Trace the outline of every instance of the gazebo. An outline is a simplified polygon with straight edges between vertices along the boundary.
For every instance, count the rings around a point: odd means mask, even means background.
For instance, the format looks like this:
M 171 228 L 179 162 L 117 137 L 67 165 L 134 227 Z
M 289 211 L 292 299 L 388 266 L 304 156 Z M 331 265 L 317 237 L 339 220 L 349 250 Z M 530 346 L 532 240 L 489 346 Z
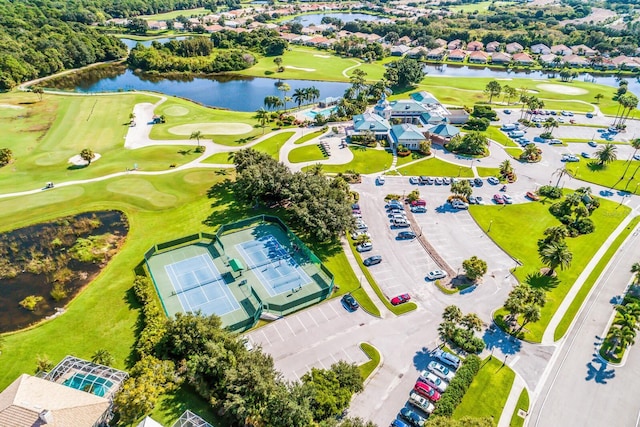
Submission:
M 434 126 L 428 130 L 429 135 L 431 140 L 435 142 L 444 143 L 460 133 L 460 130 L 456 127 L 452 125 L 446 123 L 442 123 Z

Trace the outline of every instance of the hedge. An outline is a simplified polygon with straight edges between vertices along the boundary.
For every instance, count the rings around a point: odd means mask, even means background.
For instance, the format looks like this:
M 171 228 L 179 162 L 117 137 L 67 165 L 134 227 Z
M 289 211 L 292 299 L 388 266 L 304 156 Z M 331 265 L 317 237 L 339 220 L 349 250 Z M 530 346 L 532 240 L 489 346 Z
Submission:
M 461 402 L 470 385 L 477 374 L 481 366 L 481 359 L 475 355 L 468 355 L 465 359 L 454 377 L 449 384 L 445 393 L 443 393 L 433 414 L 447 417 L 451 417 L 456 408 Z

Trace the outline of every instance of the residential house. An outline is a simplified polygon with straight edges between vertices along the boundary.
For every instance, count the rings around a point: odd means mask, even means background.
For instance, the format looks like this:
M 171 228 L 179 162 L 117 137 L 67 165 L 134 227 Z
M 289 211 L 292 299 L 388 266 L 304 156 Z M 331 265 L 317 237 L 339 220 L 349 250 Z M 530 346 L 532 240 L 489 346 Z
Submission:
M 237 28 L 241 25 L 237 22 L 232 20 L 225 20 L 224 22 L 224 26 L 227 27 L 233 28 Z
M 613 62 L 611 58 L 602 58 L 602 60 L 595 64 L 594 65 L 595 68 L 603 69 L 608 70 L 613 70 L 617 68 L 617 65 Z
M 317 31 L 315 26 L 310 26 L 306 27 L 303 27 L 300 31 L 301 34 L 308 35 L 312 35 L 317 33 L 320 31 Z
M 427 57 L 428 60 L 441 60 L 445 57 L 446 51 L 443 47 L 439 47 L 428 52 Z
M 407 56 L 411 58 L 426 58 L 428 54 L 428 52 L 427 48 L 420 46 L 410 49 L 406 54 Z
M 205 27 L 204 27 L 206 32 L 211 33 L 217 32 L 222 30 L 225 29 L 223 26 L 216 24 L 212 24 L 214 25 L 209 25 Z
M 377 114 L 371 113 L 364 113 L 353 116 L 353 128 L 347 130 L 347 136 L 362 136 L 370 133 L 374 135 L 376 139 L 380 140 L 387 139 L 391 126 L 388 120 Z
M 579 56 L 575 54 L 572 54 L 565 57 L 564 58 L 564 62 L 571 67 L 577 68 L 579 67 L 583 67 L 587 66 L 588 62 L 588 60 L 581 56 Z
M 635 69 L 640 68 L 640 63 L 634 58 L 621 55 L 617 57 L 611 58 L 612 63 L 616 65 L 619 69 Z
M 537 54 L 543 55 L 547 55 L 551 53 L 551 48 L 544 44 L 536 44 L 532 46 L 531 45 L 530 49 L 532 53 Z
M 290 41 L 292 42 L 292 43 L 304 45 L 305 44 L 310 40 L 314 37 L 312 37 L 307 35 L 299 35 Z
M 513 55 L 512 60 L 517 64 L 528 66 L 533 64 L 534 62 L 533 58 L 528 54 L 523 52 L 521 52 Z
M 496 41 L 492 41 L 492 42 L 487 43 L 486 47 L 486 51 L 492 53 L 492 52 L 496 52 L 499 50 L 500 46 L 500 42 Z
M 308 45 L 306 46 L 311 46 L 320 47 L 320 45 L 324 45 L 330 40 L 325 37 L 321 36 L 314 36 L 304 44 Z
M 467 53 L 459 49 L 455 49 L 457 50 L 453 50 L 448 53 L 448 59 L 452 61 L 456 61 L 463 62 L 467 55 Z
M 576 55 L 579 55 L 588 57 L 592 57 L 597 55 L 598 53 L 597 51 L 583 44 L 580 45 L 572 46 L 571 47 L 572 53 Z
M 565 56 L 569 55 L 573 53 L 571 49 L 565 45 L 561 44 L 559 45 L 555 45 L 551 47 L 551 51 L 553 54 L 561 56 Z
M 467 44 L 467 51 L 482 51 L 484 48 L 484 44 L 480 41 L 472 41 Z
M 179 31 L 184 31 L 184 24 L 181 22 L 175 21 L 174 20 L 173 25 L 174 30 Z
M 394 149 L 401 145 L 411 150 L 418 150 L 422 142 L 426 140 L 424 135 L 417 126 L 409 123 L 405 123 L 397 125 L 393 125 L 390 130 L 389 135 L 389 142 Z
M 463 45 L 463 41 L 459 39 L 457 39 L 448 43 L 447 46 L 448 50 L 457 50 L 462 49 Z
M 438 47 L 446 47 L 448 44 L 446 40 L 439 38 L 438 39 L 434 39 L 436 40 L 434 41 Z
M 291 42 L 299 36 L 298 34 L 290 33 L 280 33 L 280 37 L 283 39 L 288 41 Z
M 512 42 L 512 43 L 507 44 L 505 48 L 506 52 L 510 54 L 518 53 L 523 51 L 523 46 L 520 44 L 516 42 Z
M 487 63 L 489 58 L 489 54 L 483 51 L 474 51 L 469 54 L 469 60 L 467 60 L 471 63 L 479 63 L 483 64 Z
M 557 59 L 557 55 L 550 53 L 548 54 L 544 54 L 539 57 L 538 60 L 542 65 L 552 66 L 556 64 L 555 59 L 556 57 Z
M 396 46 L 392 46 L 390 49 L 390 55 L 393 56 L 402 56 L 406 54 L 410 49 L 408 46 L 404 45 L 400 45 Z
M 167 23 L 164 21 L 156 21 L 150 20 L 148 21 L 147 22 L 148 28 L 151 30 L 166 30 L 167 28 Z
M 491 62 L 494 64 L 506 64 L 510 63 L 512 58 L 510 54 L 502 52 L 496 52 L 491 54 Z
M 399 44 L 410 45 L 411 45 L 412 41 L 412 39 L 407 36 L 402 36 L 398 41 Z

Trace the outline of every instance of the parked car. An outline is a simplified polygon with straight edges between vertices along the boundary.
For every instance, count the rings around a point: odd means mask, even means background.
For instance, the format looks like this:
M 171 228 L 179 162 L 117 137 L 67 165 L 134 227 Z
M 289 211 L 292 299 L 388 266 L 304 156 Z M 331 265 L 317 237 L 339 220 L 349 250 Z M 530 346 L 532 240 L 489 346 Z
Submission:
M 474 185 L 477 187 L 482 187 L 483 185 L 483 180 L 481 178 L 477 177 L 472 181 L 474 181 Z
M 476 196 L 469 196 L 468 199 L 468 203 L 471 204 L 479 204 Z
M 581 155 L 582 157 L 587 159 L 591 158 L 590 154 L 586 152 L 582 152 Z
M 405 219 L 393 219 L 392 226 L 392 227 L 399 228 L 406 228 L 410 227 L 410 223 Z
M 493 177 L 489 177 L 487 180 L 490 184 L 495 185 L 499 184 L 499 182 L 500 182 L 498 178 L 491 176 Z
M 526 197 L 530 199 L 531 200 L 536 201 L 540 200 L 539 196 L 534 193 L 529 191 L 530 192 L 526 192 Z
M 506 109 L 502 111 L 505 112 L 503 113 L 509 115 L 511 114 L 511 110 L 507 109 Z
M 495 203 L 500 204 L 505 204 L 505 202 L 502 196 L 503 195 L 498 194 L 494 194 L 493 199 Z
M 579 162 L 580 160 L 578 157 L 572 154 L 563 154 L 561 160 L 561 161 L 566 162 Z
M 589 118 L 590 119 L 594 117 L 593 113 L 586 113 L 586 118 Z
M 562 141 L 558 139 L 550 139 L 549 141 L 548 139 L 548 144 L 553 145 L 561 145 L 562 143 Z
M 440 177 L 436 177 L 435 180 L 434 179 L 436 185 L 443 185 L 444 182 L 442 178 Z
M 395 419 L 391 424 L 391 427 L 410 427 L 410 425 L 399 419 Z
M 450 185 L 451 183 L 451 179 L 447 177 L 445 177 L 444 176 L 443 181 L 445 185 Z
M 449 384 L 433 373 L 428 370 L 423 370 L 420 374 L 420 379 L 433 387 L 441 393 L 445 392 Z
M 407 420 L 412 426 L 417 427 L 421 427 L 425 424 L 426 419 L 410 409 L 406 407 L 400 410 L 400 416 Z
M 636 160 L 639 160 L 640 162 L 640 154 L 636 154 L 632 157 Z
M 435 406 L 427 399 L 420 395 L 414 391 L 411 391 L 409 398 L 409 403 L 417 407 L 427 414 L 431 414 L 435 410 Z
M 420 176 L 419 180 L 422 185 L 427 184 L 427 182 L 429 179 L 429 177 L 425 176 Z
M 351 311 L 355 311 L 359 308 L 359 304 L 358 303 L 353 296 L 349 294 L 345 294 L 342 298 L 341 300 L 343 305 L 344 306 Z
M 416 238 L 416 234 L 412 231 L 403 231 L 398 233 L 397 238 L 399 240 L 410 240 Z
M 590 147 L 594 147 L 594 148 L 598 146 L 598 144 L 594 141 L 589 141 L 588 144 Z
M 429 280 L 435 280 L 443 278 L 445 278 L 447 275 L 444 271 L 440 270 L 435 270 L 428 272 L 426 278 Z
M 385 180 L 384 176 L 381 176 L 381 175 L 376 178 L 376 184 L 379 185 L 383 185 L 385 184 Z
M 414 391 L 433 402 L 437 402 L 441 398 L 440 393 L 435 390 L 434 388 L 423 382 L 418 380 L 414 386 Z
M 356 246 L 356 250 L 359 252 L 366 252 L 371 251 L 373 247 L 371 242 L 366 242 Z
M 420 181 L 418 177 L 410 177 L 409 180 L 410 184 L 415 185 L 420 184 Z
M 416 213 L 423 213 L 427 212 L 427 211 L 426 207 L 420 206 L 413 206 L 415 207 L 411 207 L 411 212 Z
M 432 354 L 433 357 L 437 359 L 441 362 L 454 368 L 457 369 L 460 364 L 460 359 L 456 356 L 452 354 L 441 349 L 436 349 Z
M 512 204 L 513 202 L 513 200 L 511 196 L 507 194 L 503 194 L 502 196 L 505 203 L 506 204 Z
M 427 177 L 426 182 L 426 184 L 430 185 L 434 184 L 435 181 L 434 178 L 430 177 Z
M 411 202 L 411 206 L 426 206 L 426 200 L 422 199 L 418 199 Z
M 454 209 L 463 210 L 465 210 L 469 208 L 468 204 L 458 199 L 454 199 L 451 204 Z
M 390 302 L 391 302 L 392 305 L 399 305 L 407 302 L 410 301 L 411 298 L 409 294 L 402 294 L 392 298 Z
M 572 112 L 568 111 L 562 111 L 561 114 L 562 116 L 566 116 L 571 117 L 575 115 Z
M 359 204 L 355 203 L 356 204 L 352 204 L 351 208 L 354 210 L 359 210 L 360 208 Z
M 451 369 L 436 361 L 432 361 L 428 364 L 427 369 L 448 382 L 452 380 L 456 373 Z
M 363 262 L 363 264 L 366 266 L 372 266 L 381 263 L 382 259 L 382 256 L 378 255 L 377 255 L 366 258 Z
M 365 235 L 369 238 L 371 238 L 371 236 L 368 232 L 358 231 L 356 230 L 351 233 L 351 237 L 354 241 L 356 239 L 361 235 Z

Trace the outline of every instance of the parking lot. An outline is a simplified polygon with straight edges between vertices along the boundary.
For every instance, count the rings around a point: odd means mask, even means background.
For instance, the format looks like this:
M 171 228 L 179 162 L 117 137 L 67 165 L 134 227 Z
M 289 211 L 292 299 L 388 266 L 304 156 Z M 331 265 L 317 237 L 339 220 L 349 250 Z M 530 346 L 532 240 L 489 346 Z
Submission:
M 285 317 L 252 332 L 247 335 L 250 341 L 255 345 L 260 345 L 272 355 L 277 369 L 283 373 L 288 380 L 297 380 L 313 367 L 326 368 L 339 360 L 344 360 L 350 363 L 360 364 L 369 360 L 350 335 L 355 330 L 368 323 L 379 320 L 367 314 L 362 309 L 351 313 L 344 308 L 339 298 L 327 302 L 295 314 Z M 333 339 L 344 344 L 325 347 L 323 341 L 319 341 L 317 337 L 324 337 L 323 340 Z M 346 341 L 340 341 L 342 336 Z M 292 342 L 297 343 L 293 347 Z

